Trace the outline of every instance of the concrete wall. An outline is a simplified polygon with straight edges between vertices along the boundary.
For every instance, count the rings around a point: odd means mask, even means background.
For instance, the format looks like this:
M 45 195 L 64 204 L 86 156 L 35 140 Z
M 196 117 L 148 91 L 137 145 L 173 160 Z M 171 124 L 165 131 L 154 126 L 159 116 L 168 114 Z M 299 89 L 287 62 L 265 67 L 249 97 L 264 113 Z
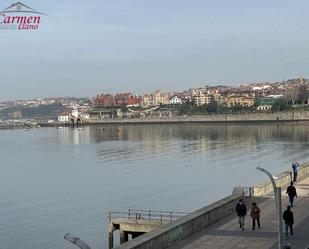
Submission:
M 89 123 L 102 123 L 104 124 L 113 123 L 117 124 L 122 123 L 185 123 L 190 122 L 194 123 L 209 122 L 259 122 L 288 121 L 309 121 L 309 114 L 308 110 L 303 112 L 289 112 L 267 113 L 240 114 L 216 115 L 202 115 L 198 116 L 178 117 L 149 117 L 145 118 L 117 119 L 105 119 L 93 118 L 89 119 Z
M 268 180 L 259 185 L 254 185 L 256 186 L 251 187 L 251 196 L 260 197 L 266 196 L 271 194 L 272 192 L 273 194 L 273 188 L 271 183 L 270 180 Z M 281 187 L 282 189 L 283 190 L 289 186 L 292 179 L 292 173 L 291 171 L 287 171 L 280 174 L 276 180 L 275 178 L 275 180 L 277 187 Z M 309 165 L 308 163 L 300 166 L 298 173 L 298 177 L 297 180 L 299 181 L 309 176 Z
M 138 237 L 133 240 L 121 245 L 115 248 L 120 249 L 162 249 L 167 248 L 174 244 L 178 241 L 185 238 L 214 223 L 226 216 L 234 212 L 235 212 L 235 207 L 237 202 L 242 195 L 238 195 L 234 194 L 210 205 L 200 209 L 193 213 L 183 217 L 173 222 L 164 225 L 157 229 L 153 231 Z

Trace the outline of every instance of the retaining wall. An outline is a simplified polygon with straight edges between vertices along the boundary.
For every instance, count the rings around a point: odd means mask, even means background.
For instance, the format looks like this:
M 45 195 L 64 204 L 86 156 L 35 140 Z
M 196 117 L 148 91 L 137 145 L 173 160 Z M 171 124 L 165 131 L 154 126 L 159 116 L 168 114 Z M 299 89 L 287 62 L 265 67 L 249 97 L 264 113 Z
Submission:
M 162 226 L 159 228 L 153 231 L 140 236 L 126 243 L 115 248 L 117 249 L 164 249 L 169 247 L 175 244 L 176 242 L 185 238 L 216 222 L 226 216 L 234 212 L 235 212 L 235 207 L 238 201 L 242 194 L 234 194 L 214 203 L 198 210 L 193 213 L 183 217 L 175 221 Z
M 266 196 L 272 193 L 273 193 L 273 187 L 270 181 L 271 180 L 268 180 L 259 185 L 254 185 L 256 186 L 251 187 L 251 196 L 260 197 Z M 282 189 L 283 190 L 289 186 L 293 176 L 291 171 L 286 171 L 275 177 L 277 177 L 275 180 L 277 187 L 281 187 Z M 298 176 L 297 180 L 299 181 L 309 176 L 309 163 L 305 163 L 307 164 L 303 164 L 299 167 Z
M 267 113 L 238 114 L 234 114 L 220 115 L 222 114 L 212 115 L 187 116 L 175 117 L 156 117 L 134 118 L 128 118 L 122 119 L 118 118 L 110 119 L 106 119 L 92 118 L 88 120 L 88 123 L 93 124 L 119 124 L 123 123 L 127 124 L 134 123 L 202 123 L 221 122 L 225 123 L 234 122 L 267 122 L 304 121 L 309 121 L 309 111 L 303 111 L 301 112 L 289 112 Z

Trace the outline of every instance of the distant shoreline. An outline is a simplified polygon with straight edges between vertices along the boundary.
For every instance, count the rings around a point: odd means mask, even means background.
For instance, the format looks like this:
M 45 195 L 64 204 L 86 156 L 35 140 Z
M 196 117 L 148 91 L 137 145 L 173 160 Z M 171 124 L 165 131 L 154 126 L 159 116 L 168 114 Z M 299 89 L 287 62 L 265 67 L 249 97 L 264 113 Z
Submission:
M 91 126 L 109 124 L 109 125 L 116 124 L 114 125 L 143 124 L 238 124 L 250 124 L 273 123 L 294 123 L 305 122 L 309 121 L 309 111 L 304 111 L 300 112 L 289 112 L 267 113 L 239 114 L 232 114 L 200 115 L 190 116 L 168 117 L 156 117 L 134 118 L 125 118 L 103 119 L 95 118 L 90 119 L 85 123 L 77 125 L 79 126 Z M 1 126 L 0 124 L 0 129 L 26 129 L 39 126 L 40 127 L 60 127 L 73 126 L 72 124 L 68 124 L 59 122 L 48 123 L 42 122 L 37 122 L 31 126 L 23 125 L 9 124 Z

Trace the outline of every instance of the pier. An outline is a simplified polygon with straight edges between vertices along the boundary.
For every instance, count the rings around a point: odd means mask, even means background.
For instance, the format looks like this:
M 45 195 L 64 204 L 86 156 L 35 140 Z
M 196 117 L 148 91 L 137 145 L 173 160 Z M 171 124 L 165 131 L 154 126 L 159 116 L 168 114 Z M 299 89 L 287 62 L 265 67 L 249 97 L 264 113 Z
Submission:
M 139 236 L 152 231 L 163 225 L 176 220 L 188 213 L 180 212 L 157 211 L 149 210 L 143 210 L 129 209 L 128 212 L 109 212 L 108 218 L 109 222 L 109 249 L 112 249 L 114 245 L 114 231 L 119 230 L 120 240 L 120 244 L 124 243 Z
M 266 181 L 261 184 L 249 187 L 240 187 L 234 188 L 232 195 L 212 204 L 200 209 L 173 222 L 163 225 L 158 228 L 134 239 L 115 248 L 119 249 L 203 249 L 207 248 L 216 249 L 252 248 L 256 249 L 269 248 L 274 249 L 278 248 L 277 242 L 276 209 L 270 181 Z M 287 240 L 291 247 L 297 249 L 307 248 L 309 245 L 309 238 L 308 234 L 309 226 L 309 215 L 308 211 L 309 201 L 309 164 L 303 164 L 298 173 L 298 181 L 296 186 L 298 193 L 298 197 L 295 201 L 295 206 L 292 210 L 294 214 L 295 224 L 294 223 L 295 236 Z M 245 231 L 240 231 L 234 207 L 239 199 L 244 197 L 248 211 L 245 224 Z M 284 211 L 288 203 L 288 198 L 285 191 L 292 178 L 292 172 L 286 171 L 276 177 L 276 182 L 277 186 L 282 188 L 282 203 Z M 251 225 L 250 210 L 252 202 L 257 202 L 261 210 L 261 229 L 251 230 Z

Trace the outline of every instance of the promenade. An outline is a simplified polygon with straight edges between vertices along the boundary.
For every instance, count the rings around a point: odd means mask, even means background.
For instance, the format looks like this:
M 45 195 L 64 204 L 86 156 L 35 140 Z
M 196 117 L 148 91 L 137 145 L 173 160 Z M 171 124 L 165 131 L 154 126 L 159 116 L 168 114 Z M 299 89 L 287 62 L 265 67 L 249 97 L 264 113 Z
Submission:
M 270 248 L 274 249 L 278 248 L 277 243 L 277 228 L 275 202 L 274 198 L 269 197 L 267 198 L 259 198 L 247 199 L 248 216 L 246 218 L 245 227 L 245 231 L 240 231 L 236 214 L 232 214 L 224 218 L 218 222 L 203 229 L 197 233 L 189 237 L 178 242 L 169 249 L 204 249 L 208 248 L 215 249 L 232 249 L 239 248 L 262 249 Z M 309 204 L 309 176 L 295 185 L 298 193 L 298 197 L 295 201 L 295 206 L 292 210 L 294 214 L 295 225 L 294 223 L 295 236 L 291 237 L 287 240 L 293 249 L 306 249 L 309 245 L 309 214 L 308 210 Z M 250 217 L 251 201 L 256 201 L 261 209 L 261 229 L 252 230 L 252 222 Z M 288 204 L 288 198 L 284 190 L 282 193 L 282 200 L 283 212 Z M 285 224 L 283 224 L 283 229 L 285 229 Z M 283 233 L 284 237 L 285 239 L 285 233 Z

